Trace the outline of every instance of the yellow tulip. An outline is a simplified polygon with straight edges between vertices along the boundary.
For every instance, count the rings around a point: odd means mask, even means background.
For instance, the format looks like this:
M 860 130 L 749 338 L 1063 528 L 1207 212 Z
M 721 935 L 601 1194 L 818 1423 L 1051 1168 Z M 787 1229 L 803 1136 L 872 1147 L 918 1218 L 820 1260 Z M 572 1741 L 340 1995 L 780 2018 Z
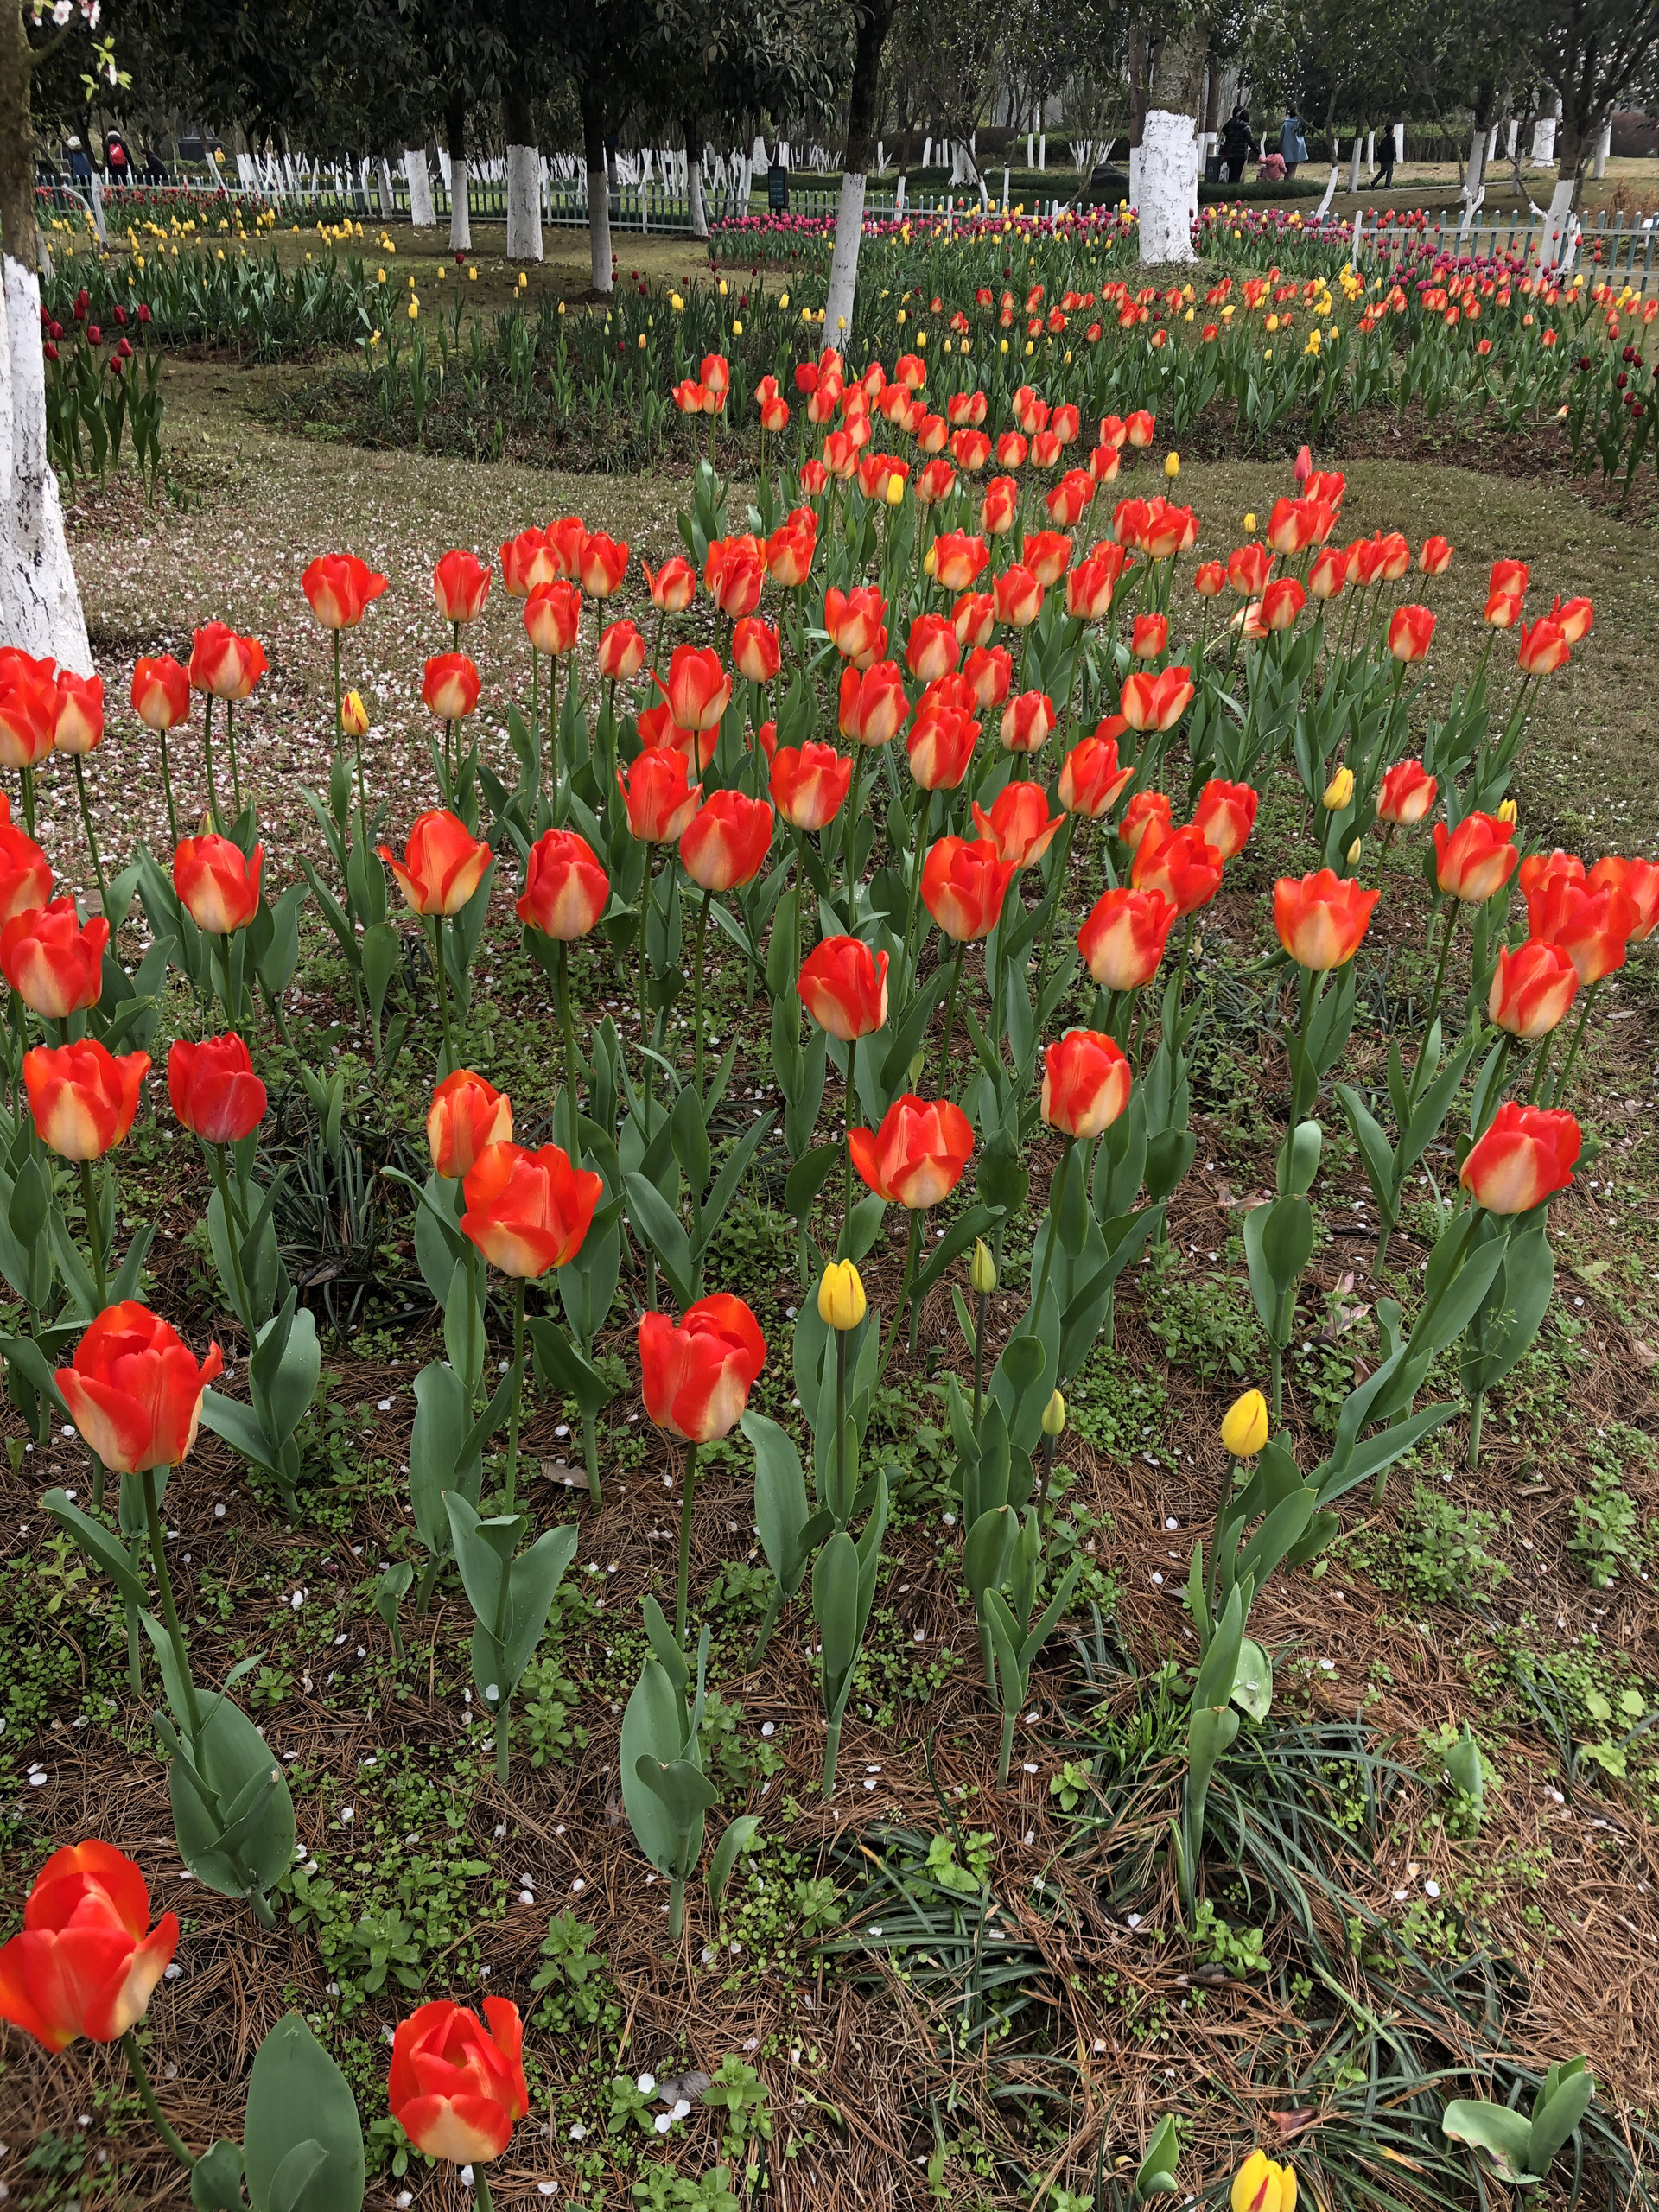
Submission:
M 994 1256 L 982 1239 L 976 1239 L 970 1266 L 970 1286 L 978 1295 L 987 1295 L 995 1291 L 997 1281 L 997 1274 Z
M 1268 1438 L 1268 1415 L 1265 1398 L 1261 1391 L 1254 1389 L 1242 1395 L 1230 1408 L 1221 1424 L 1221 1439 L 1224 1448 L 1234 1459 L 1249 1459 L 1259 1454 Z
M 1322 801 L 1328 810 L 1338 811 L 1344 810 L 1352 801 L 1355 786 L 1355 778 L 1352 769 L 1345 766 L 1336 771 L 1325 790 Z
M 1042 1416 L 1042 1429 L 1045 1435 L 1051 1438 L 1057 1438 L 1064 1432 L 1066 1415 L 1065 1402 L 1060 1391 L 1057 1389 L 1052 1393 Z
M 1164 469 L 1166 479 L 1173 480 L 1179 475 L 1179 453 L 1172 450 L 1166 456 Z
M 1287 2164 L 1281 2165 L 1258 2149 L 1251 2153 L 1235 2177 L 1231 2195 L 1232 2212 L 1294 2212 L 1298 2188 L 1294 2169 Z
M 1517 802 L 1512 798 L 1505 798 L 1500 804 L 1497 811 L 1499 821 L 1513 824 L 1517 819 L 1518 814 Z
M 370 725 L 368 714 L 359 693 L 353 689 L 346 692 L 341 702 L 341 722 L 343 732 L 353 738 L 359 739 L 366 734 Z
M 855 1328 L 864 1319 L 867 1310 L 867 1297 L 857 1268 L 850 1260 L 831 1262 L 825 1269 L 819 1288 L 817 1300 L 819 1316 L 829 1326 L 842 1332 Z

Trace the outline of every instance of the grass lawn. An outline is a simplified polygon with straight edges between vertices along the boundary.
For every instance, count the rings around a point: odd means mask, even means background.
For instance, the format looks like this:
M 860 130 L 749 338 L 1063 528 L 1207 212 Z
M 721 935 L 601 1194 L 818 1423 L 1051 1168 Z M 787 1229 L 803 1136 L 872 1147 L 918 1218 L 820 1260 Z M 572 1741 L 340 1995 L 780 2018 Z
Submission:
M 579 1520 L 582 1541 L 533 1680 L 505 1796 L 475 1747 L 464 1604 L 448 1579 L 392 1657 L 369 1585 L 383 1560 L 421 1556 L 405 1499 L 416 1370 L 439 1356 L 440 1325 L 411 1261 L 408 1193 L 378 1171 L 423 1166 L 432 1009 L 391 1071 L 377 1071 L 328 941 L 308 925 L 291 1043 L 261 1045 L 273 1092 L 271 1157 L 306 1166 L 313 1212 L 284 1207 L 325 1327 L 326 1395 L 305 1445 L 303 1529 L 207 1436 L 168 1484 L 175 1571 L 205 1673 L 257 1653 L 248 1700 L 293 1785 L 302 1851 L 276 1930 L 181 1879 L 145 1710 L 128 1695 L 119 1612 L 57 1540 L 43 1540 L 37 1501 L 86 1473 L 78 1446 L 27 1446 L 14 1422 L 0 1500 L 16 1532 L 0 1570 L 0 1793 L 10 1895 L 52 1840 L 107 1834 L 140 1856 L 159 1905 L 179 1910 L 183 1972 L 158 1994 L 149 2050 L 170 2117 L 193 2143 L 237 2125 L 239 2085 L 259 2037 L 287 2004 L 321 2022 L 373 2138 L 370 2202 L 460 2205 L 448 2173 L 404 2172 L 384 2118 L 385 2032 L 421 1995 L 511 1994 L 524 2007 L 533 2107 L 493 2179 L 498 2202 L 621 2207 L 663 2161 L 766 2177 L 777 2212 L 919 2205 L 1089 2204 L 1096 2171 L 1126 2179 L 1166 2107 L 1188 2121 L 1183 2194 L 1217 2191 L 1257 2137 L 1294 2158 L 1321 2204 L 1363 2185 L 1414 2188 L 1382 2160 L 1421 2158 L 1419 2202 L 1471 2202 L 1434 2163 L 1436 2098 L 1478 2093 L 1491 2052 L 1532 2063 L 1588 2053 L 1615 2129 L 1637 2131 L 1659 2100 L 1659 1756 L 1621 1738 L 1659 1704 L 1659 993 L 1649 946 L 1604 989 L 1574 1104 L 1598 1148 L 1551 1212 L 1558 1292 L 1541 1338 L 1496 1397 L 1475 1476 L 1459 1418 L 1394 1471 L 1384 1501 L 1345 1500 L 1344 1536 L 1307 1571 L 1275 1578 L 1251 1618 L 1279 1682 L 1256 1766 L 1242 1746 L 1217 1815 L 1218 1872 L 1202 1940 L 1182 1933 L 1169 1860 L 1190 1655 L 1178 1596 L 1228 1464 L 1217 1423 L 1264 1349 L 1245 1286 L 1241 1216 L 1268 1187 L 1289 1093 L 1264 950 L 1268 886 L 1311 863 L 1282 779 L 1198 940 L 1196 1156 L 1166 1247 L 1125 1281 L 1114 1344 L 1091 1355 L 1058 1456 L 1063 1517 L 1084 1571 L 1075 1636 L 1056 1637 L 1033 1681 L 1007 1792 L 960 1580 L 941 1395 L 966 1358 L 942 1287 L 925 1312 L 917 1357 L 900 1360 L 872 1424 L 901 1480 L 833 1804 L 816 1788 L 823 1729 L 804 1605 L 789 1609 L 764 1664 L 748 1663 L 765 1585 L 747 1446 L 705 1451 L 691 1589 L 714 1634 L 715 1766 L 725 1809 L 761 1816 L 757 1853 L 740 1864 L 722 1916 L 690 1904 L 685 1942 L 666 1954 L 661 1885 L 648 1880 L 615 1794 L 621 1706 L 641 1662 L 639 1599 L 671 1591 L 677 1449 L 642 1414 L 626 1281 L 602 1345 L 627 1374 L 601 1423 L 606 1508 L 579 1513 L 569 1408 L 533 1397 L 525 1431 L 538 1527 Z M 679 474 L 623 480 L 367 450 L 271 427 L 270 397 L 302 372 L 170 359 L 166 369 L 170 471 L 187 504 L 145 505 L 124 484 L 74 500 L 70 524 L 111 734 L 87 764 L 105 851 L 167 843 L 153 746 L 125 709 L 134 656 L 187 647 L 212 617 L 263 640 L 271 672 L 238 718 L 245 785 L 276 884 L 322 857 L 299 785 L 325 785 L 334 736 L 327 662 L 299 575 L 317 552 L 362 552 L 391 580 L 346 652 L 391 842 L 432 798 L 421 659 L 450 642 L 431 599 L 432 562 L 453 543 L 489 555 L 524 525 L 578 512 L 639 556 L 679 550 Z M 1518 787 L 1527 838 L 1582 851 L 1659 854 L 1659 540 L 1541 466 L 1535 476 L 1365 456 L 1349 464 L 1344 534 L 1431 530 L 1456 553 L 1418 713 L 1432 716 L 1483 638 L 1491 559 L 1529 560 L 1539 604 L 1588 593 L 1593 635 L 1547 683 Z M 7 2042 L 0 2121 L 21 2202 L 181 2204 L 116 2063 Z M 1323 1227 L 1287 1370 L 1287 1414 L 1305 1465 L 1325 1449 L 1336 1406 L 1380 1341 L 1372 1302 L 1384 1286 L 1410 1296 L 1421 1224 L 1410 1216 L 1373 1286 L 1365 1185 L 1334 1105 L 1327 1112 Z M 155 1300 L 197 1348 L 215 1331 L 242 1372 L 198 1225 L 207 1185 L 193 1148 L 142 1117 L 123 1160 L 124 1210 L 160 1224 Z M 469 1063 L 512 1094 L 524 1141 L 544 1141 L 558 1033 L 499 888 L 477 963 Z M 710 1284 L 741 1290 L 772 1348 L 757 1405 L 789 1420 L 790 1324 L 804 1294 L 779 1176 L 764 1154 L 720 1237 Z M 1427 906 L 1419 846 L 1393 848 L 1375 946 L 1361 955 L 1356 1061 L 1376 1075 L 1389 1027 L 1421 1006 Z M 1287 486 L 1288 463 L 1187 462 L 1202 552 L 1224 554 Z M 504 723 L 528 676 L 522 627 L 498 582 L 479 631 L 486 753 L 506 760 Z M 340 1067 L 370 1215 L 350 1211 L 312 1144 L 301 1067 Z M 753 1113 L 767 1083 L 766 1007 L 717 957 L 710 1006 L 739 1048 L 734 1092 Z M 592 940 L 574 970 L 584 1028 L 610 1012 L 626 1033 L 632 973 Z M 81 848 L 72 785 L 48 778 L 41 841 L 73 884 Z M 1444 1749 L 1467 1722 L 1490 1764 L 1480 1815 L 1443 1784 Z M 715 2077 L 664 2136 L 639 2077 Z M 866 1273 L 875 1300 L 898 1285 L 903 1229 L 881 1240 Z M 609 613 L 650 623 L 634 561 Z M 190 812 L 200 804 L 198 752 L 175 742 Z M 992 1300 L 994 1331 L 1024 1302 L 1014 1274 Z M 1499 697 L 1511 684 L 1508 647 L 1496 653 Z

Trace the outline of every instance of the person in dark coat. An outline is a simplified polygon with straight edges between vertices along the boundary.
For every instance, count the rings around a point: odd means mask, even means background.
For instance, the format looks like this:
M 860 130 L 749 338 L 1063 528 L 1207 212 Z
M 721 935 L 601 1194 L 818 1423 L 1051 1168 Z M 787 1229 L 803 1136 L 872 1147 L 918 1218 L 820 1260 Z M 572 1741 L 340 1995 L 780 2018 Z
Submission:
M 1235 109 L 1222 134 L 1220 153 L 1227 181 L 1236 183 L 1243 181 L 1247 164 L 1256 149 L 1247 109 L 1241 105 Z
M 1371 181 L 1369 189 L 1392 188 L 1394 168 L 1397 156 L 1396 143 L 1392 125 L 1385 128 L 1376 147 L 1377 172 Z

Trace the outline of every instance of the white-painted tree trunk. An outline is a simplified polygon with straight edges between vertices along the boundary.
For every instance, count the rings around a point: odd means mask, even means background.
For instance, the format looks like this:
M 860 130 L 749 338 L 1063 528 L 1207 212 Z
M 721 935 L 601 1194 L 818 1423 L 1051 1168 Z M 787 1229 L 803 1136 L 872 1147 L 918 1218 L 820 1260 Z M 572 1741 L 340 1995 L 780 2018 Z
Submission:
M 1196 260 L 1190 232 L 1197 216 L 1197 142 L 1193 116 L 1157 108 L 1148 111 L 1144 125 L 1135 196 L 1140 217 L 1140 258 L 1144 264 L 1154 265 Z
M 1592 176 L 1599 181 L 1605 177 L 1607 162 L 1611 155 L 1611 125 L 1610 120 L 1604 127 L 1595 143 L 1592 164 Z
M 467 157 L 452 156 L 450 161 L 449 188 L 450 202 L 449 246 L 452 251 L 469 251 L 471 248 L 469 191 L 469 163 Z
M 1128 154 L 1128 173 L 1129 176 L 1128 203 L 1132 209 L 1138 209 L 1140 200 L 1141 149 L 1131 144 Z
M 825 346 L 844 350 L 852 325 L 867 179 L 862 173 L 842 173 L 824 321 Z
M 92 673 L 92 661 L 76 580 L 67 543 L 56 477 L 48 461 L 44 375 L 38 279 L 26 266 L 7 253 L 3 257 L 4 346 L 0 350 L 0 466 L 3 466 L 6 496 L 0 508 L 0 623 L 5 642 L 84 675 Z
M 382 221 L 391 220 L 396 212 L 391 166 L 388 159 L 383 156 L 378 158 L 377 175 L 379 214 Z
M 1396 161 L 1403 165 L 1406 156 L 1405 124 L 1402 121 L 1395 123 L 1394 129 Z
M 404 167 L 410 195 L 410 218 L 413 227 L 419 228 L 435 227 L 436 219 L 425 151 L 423 148 L 409 148 L 404 153 Z
M 1359 134 L 1356 134 L 1351 151 L 1348 183 L 1347 188 L 1351 194 L 1359 189 L 1363 143 Z
M 1477 125 L 1472 133 L 1470 152 L 1466 162 L 1464 195 L 1467 203 L 1472 204 L 1484 177 L 1486 142 L 1486 133 Z
M 587 181 L 592 289 L 608 297 L 613 291 L 612 252 L 609 218 L 609 187 L 607 168 L 601 159 L 600 167 L 588 166 Z
M 690 224 L 693 237 L 705 239 L 709 232 L 704 195 L 700 153 L 697 158 L 688 160 L 686 164 L 687 190 Z
M 1541 245 L 1541 268 L 1563 273 L 1570 267 L 1576 249 L 1579 225 L 1573 211 L 1574 181 L 1571 177 L 1557 179 L 1547 213 Z
M 541 213 L 541 165 L 538 148 L 511 143 L 506 149 L 506 252 L 509 261 L 540 263 L 543 257 Z
M 1560 93 L 1553 96 L 1551 113 L 1539 117 L 1535 123 L 1531 149 L 1531 159 L 1535 164 L 1552 165 L 1555 160 L 1555 145 L 1558 123 L 1561 105 Z

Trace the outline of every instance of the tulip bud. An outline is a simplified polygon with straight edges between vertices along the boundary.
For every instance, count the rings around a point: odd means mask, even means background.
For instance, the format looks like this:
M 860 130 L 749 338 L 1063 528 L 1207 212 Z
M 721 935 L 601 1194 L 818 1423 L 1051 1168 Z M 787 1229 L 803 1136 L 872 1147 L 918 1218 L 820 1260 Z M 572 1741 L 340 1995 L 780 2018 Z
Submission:
M 1512 824 L 1516 822 L 1518 815 L 1517 802 L 1512 798 L 1506 798 L 1501 802 L 1497 810 L 1498 820 Z
M 1247 535 L 1254 535 L 1257 527 L 1257 518 L 1255 512 L 1248 512 L 1244 518 L 1244 528 Z
M 1164 467 L 1166 477 L 1173 480 L 1178 476 L 1179 468 L 1179 454 L 1174 451 L 1171 451 L 1166 456 Z
M 359 740 L 366 734 L 369 728 L 369 715 L 360 696 L 354 689 L 346 692 L 341 702 L 341 726 L 344 734 Z
M 1346 858 L 1350 867 L 1357 865 L 1363 853 L 1363 841 L 1356 837 L 1351 843 L 1347 850 Z
M 1355 778 L 1352 769 L 1345 766 L 1337 771 L 1326 786 L 1323 797 L 1324 806 L 1330 811 L 1342 811 L 1351 803 L 1355 787 Z
M 1066 1408 L 1063 1395 L 1057 1388 L 1052 1393 L 1042 1416 L 1042 1429 L 1045 1435 L 1052 1439 L 1058 1438 L 1065 1430 Z
M 978 1295 L 984 1296 L 995 1291 L 997 1281 L 997 1274 L 994 1257 L 982 1239 L 976 1239 L 970 1267 L 970 1286 Z
M 1249 1459 L 1259 1454 L 1268 1436 L 1268 1417 L 1266 1402 L 1261 1390 L 1251 1389 L 1240 1396 L 1224 1414 L 1221 1426 L 1221 1439 L 1224 1448 L 1235 1459 Z
M 938 568 L 938 552 L 937 544 L 931 544 L 923 560 L 923 571 L 931 579 L 936 575 Z
M 902 505 L 905 493 L 905 482 L 903 478 L 895 472 L 888 475 L 885 493 L 886 503 L 891 507 L 897 507 Z
M 830 1326 L 842 1332 L 855 1328 L 864 1319 L 867 1310 L 867 1298 L 858 1269 L 850 1260 L 831 1262 L 825 1269 L 820 1285 L 817 1301 L 820 1318 Z

